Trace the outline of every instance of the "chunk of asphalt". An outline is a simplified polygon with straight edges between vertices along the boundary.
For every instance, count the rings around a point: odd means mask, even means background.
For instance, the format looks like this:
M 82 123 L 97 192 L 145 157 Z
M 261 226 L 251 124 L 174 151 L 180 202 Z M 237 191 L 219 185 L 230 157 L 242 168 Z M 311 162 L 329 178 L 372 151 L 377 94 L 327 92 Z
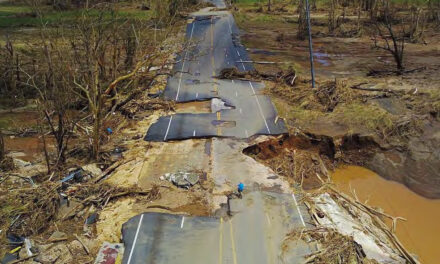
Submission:
M 227 105 L 226 102 L 218 98 L 213 98 L 211 101 L 211 112 L 214 113 L 219 112 L 217 111 L 232 109 L 235 107 Z

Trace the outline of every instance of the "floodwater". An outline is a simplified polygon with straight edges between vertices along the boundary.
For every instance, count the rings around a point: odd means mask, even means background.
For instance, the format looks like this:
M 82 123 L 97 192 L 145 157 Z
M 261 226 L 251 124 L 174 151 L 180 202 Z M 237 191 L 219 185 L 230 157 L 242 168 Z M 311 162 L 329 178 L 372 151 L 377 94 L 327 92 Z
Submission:
M 394 216 L 400 216 L 406 218 L 407 222 L 398 221 L 396 233 L 398 237 L 408 250 L 416 254 L 423 264 L 440 264 L 440 199 L 434 200 L 425 198 L 416 194 L 401 184 L 396 182 L 386 180 L 375 173 L 365 168 L 356 166 L 346 166 L 336 169 L 332 175 L 333 181 L 340 190 L 351 195 L 350 189 L 355 190 L 356 194 L 361 201 L 368 201 L 368 205 L 382 208 L 385 212 Z
M 5 142 L 5 146 L 6 152 L 15 152 L 15 157 L 23 160 L 31 162 L 43 155 L 44 144 L 42 138 L 37 136 L 31 137 L 11 137 L 7 136 L 4 138 Z M 54 139 L 51 137 L 47 137 L 46 140 L 48 151 L 51 152 L 55 151 L 54 143 Z

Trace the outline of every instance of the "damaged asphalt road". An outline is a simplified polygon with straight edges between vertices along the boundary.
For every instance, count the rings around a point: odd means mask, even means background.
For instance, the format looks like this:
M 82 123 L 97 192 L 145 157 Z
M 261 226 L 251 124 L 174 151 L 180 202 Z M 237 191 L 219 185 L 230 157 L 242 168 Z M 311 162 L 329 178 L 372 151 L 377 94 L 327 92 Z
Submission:
M 203 217 L 151 212 L 143 213 L 132 218 L 122 226 L 122 235 L 125 249 L 123 259 L 123 264 L 149 263 L 296 263 L 304 260 L 305 256 L 314 251 L 313 244 L 298 240 L 286 239 L 292 231 L 309 227 L 310 217 L 305 206 L 297 202 L 300 198 L 292 194 L 288 184 L 277 178 L 270 178 L 272 173 L 242 153 L 243 143 L 238 142 L 254 135 L 276 135 L 288 133 L 283 120 L 278 120 L 276 111 L 269 97 L 263 94 L 264 84 L 256 82 L 233 80 L 220 80 L 216 78 L 222 69 L 235 67 L 241 71 L 253 70 L 252 64 L 240 62 L 249 60 L 247 53 L 237 37 L 239 32 L 231 13 L 223 11 L 203 11 L 196 14 L 193 20 L 188 24 L 186 34 L 188 42 L 187 49 L 178 57 L 173 77 L 169 78 L 164 94 L 166 99 L 178 102 L 211 101 L 211 113 L 181 113 L 162 117 L 149 128 L 144 140 L 162 142 L 195 138 L 213 137 L 209 144 L 208 152 L 195 148 L 186 156 L 182 157 L 186 162 L 197 155 L 198 160 L 205 160 L 203 169 L 214 184 L 214 189 L 208 195 L 214 195 L 212 203 L 219 207 L 211 217 Z M 226 197 L 240 181 L 247 185 L 243 199 L 230 199 L 230 212 L 226 208 Z M 180 160 L 177 156 L 173 155 L 172 163 L 164 166 L 171 174 Z M 153 178 L 157 172 L 143 173 L 141 179 Z M 223 1 L 216 1 L 218 7 L 224 6 Z M 171 143 L 162 143 L 164 149 Z
M 235 24 L 233 17 L 229 12 L 221 11 L 217 12 L 210 12 L 196 13 L 192 22 L 187 25 L 186 34 L 188 42 L 187 49 L 180 54 L 174 67 L 173 77 L 169 78 L 164 94 L 166 99 L 178 102 L 203 101 L 215 98 L 221 99 L 232 108 L 200 114 L 184 113 L 161 117 L 158 121 L 149 128 L 145 140 L 150 141 L 162 141 L 209 137 L 224 137 L 247 138 L 254 135 L 277 135 L 287 133 L 284 121 L 277 118 L 277 114 L 269 97 L 263 94 L 264 85 L 258 82 L 231 80 L 220 80 L 216 78 L 222 69 L 235 67 L 240 71 L 246 71 L 253 70 L 253 65 L 241 61 L 250 61 L 245 48 L 240 43 L 238 37 L 239 31 Z
M 225 216 L 219 218 L 209 217 L 195 217 L 157 213 L 145 213 L 134 217 L 124 224 L 122 230 L 125 249 L 123 263 L 127 264 L 144 263 L 300 263 L 304 256 L 312 252 L 310 245 L 301 240 L 285 242 L 284 239 L 289 232 L 296 227 L 309 227 L 309 219 L 304 219 L 301 212 L 307 209 L 301 206 L 299 208 L 293 195 L 267 192 L 249 192 L 241 199 L 231 200 L 232 218 Z

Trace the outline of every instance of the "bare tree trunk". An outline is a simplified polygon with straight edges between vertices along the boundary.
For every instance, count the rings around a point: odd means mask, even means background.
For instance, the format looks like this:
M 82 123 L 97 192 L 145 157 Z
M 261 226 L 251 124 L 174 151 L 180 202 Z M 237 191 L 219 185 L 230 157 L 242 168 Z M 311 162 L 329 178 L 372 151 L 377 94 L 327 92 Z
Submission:
M 358 33 L 361 32 L 361 21 L 362 5 L 362 0 L 358 0 L 358 12 L 357 25 L 357 29 Z
M 44 131 L 40 122 L 38 120 L 38 123 L 39 131 L 42 137 L 43 145 L 43 151 L 47 168 L 48 174 L 52 173 L 51 172 L 50 160 L 49 155 L 47 149 L 47 144 L 45 135 Z
M 410 38 L 411 42 L 417 42 L 421 39 L 423 38 L 423 34 L 425 29 L 425 23 L 426 19 L 425 12 L 423 12 L 423 7 L 417 6 L 412 6 L 411 9 L 411 19 Z
M 306 38 L 307 32 L 307 23 L 306 8 L 305 1 L 303 0 L 299 0 L 298 9 L 299 14 L 298 25 L 297 39 L 302 40 L 303 40 Z
M 337 0 L 331 0 L 330 2 L 330 6 L 328 16 L 328 27 L 329 33 L 333 33 L 336 28 L 338 28 L 339 24 L 338 17 L 339 17 L 338 12 L 339 1 Z
M 403 65 L 404 58 L 405 38 L 406 40 L 407 33 L 404 26 L 399 30 L 395 28 L 392 22 L 392 16 L 388 5 L 384 5 L 382 12 L 384 17 L 384 22 L 375 21 L 376 29 L 376 33 L 374 37 L 374 44 L 376 48 L 385 50 L 390 53 L 393 57 L 395 61 L 398 72 L 402 73 L 404 69 L 404 63 Z M 380 44 L 378 40 L 378 35 L 380 40 Z
M 268 0 L 268 12 L 272 11 L 271 10 L 271 0 Z
M 5 146 L 3 136 L 1 132 L 0 133 L 0 162 L 4 159 L 5 155 Z

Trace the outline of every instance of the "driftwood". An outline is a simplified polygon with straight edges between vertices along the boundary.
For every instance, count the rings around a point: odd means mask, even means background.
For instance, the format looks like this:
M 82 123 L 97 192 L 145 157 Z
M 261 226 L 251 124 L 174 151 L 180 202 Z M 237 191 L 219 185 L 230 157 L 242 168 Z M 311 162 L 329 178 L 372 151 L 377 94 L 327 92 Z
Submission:
M 78 237 L 75 233 L 74 235 L 75 237 L 80 243 L 83 247 L 87 254 L 90 255 L 90 250 L 88 248 L 79 237 L 79 235 Z
M 281 71 L 275 74 L 269 73 L 260 72 L 256 70 L 240 72 L 237 68 L 233 67 L 234 68 L 228 68 L 222 69 L 218 77 L 220 79 L 229 79 L 247 81 L 257 81 L 264 80 L 276 82 L 283 82 L 288 85 L 293 86 L 295 82 L 297 76 L 295 70 L 291 68 L 285 72 Z
M 393 93 L 394 94 L 403 93 L 402 91 L 398 91 L 389 89 L 369 88 L 365 88 L 359 87 L 362 85 L 367 83 L 361 83 L 350 87 L 352 89 L 365 91 L 374 92 L 375 92 Z
M 94 183 L 100 182 L 102 180 L 115 170 L 117 168 L 122 165 L 131 161 L 135 159 L 134 158 L 129 160 L 123 160 L 125 159 L 116 162 L 106 169 L 99 177 L 94 180 Z
M 334 194 L 342 198 L 350 204 L 360 210 L 368 214 L 372 218 L 373 222 L 377 227 L 381 229 L 397 249 L 407 261 L 408 263 L 413 264 L 420 264 L 420 262 L 414 258 L 412 254 L 406 249 L 394 233 L 396 228 L 397 221 L 400 220 L 406 221 L 406 219 L 399 217 L 394 217 L 385 213 L 379 211 L 361 202 L 357 198 L 354 199 L 347 195 L 341 192 L 331 185 L 330 176 L 328 175 L 328 171 L 329 170 L 325 169 L 321 171 L 326 175 L 328 180 L 326 182 L 317 174 L 318 179 L 322 182 L 322 186 L 319 190 L 325 189 L 330 190 Z M 380 218 L 379 216 L 383 216 L 388 218 L 392 220 L 392 226 L 391 231 L 389 228 Z M 317 217 L 313 206 L 306 204 L 310 211 L 311 209 L 313 217 Z M 322 166 L 326 167 L 322 161 Z
M 405 220 L 404 218 L 391 216 L 382 212 L 380 212 L 358 201 L 356 201 L 352 198 L 339 191 L 331 186 L 326 186 L 335 193 L 360 210 L 370 215 L 381 230 L 387 235 L 390 240 L 396 247 L 407 261 L 412 264 L 419 264 L 420 262 L 415 259 L 406 249 L 394 233 L 393 230 L 395 230 L 395 223 L 399 220 Z M 378 215 L 384 216 L 392 219 L 393 223 L 393 229 L 389 230 L 388 226 L 380 219 Z
M 287 64 L 290 62 L 278 62 L 262 61 L 235 61 L 238 63 L 247 63 L 262 64 Z
M 22 262 L 33 258 L 39 255 L 38 253 L 36 254 L 34 254 L 30 256 L 20 259 L 10 262 L 8 263 L 10 264 L 14 264 Z
M 330 182 L 324 182 L 319 176 L 319 178 L 324 185 L 319 189 L 326 188 L 345 200 L 350 204 L 362 211 L 368 214 L 379 229 L 380 229 L 384 232 L 393 244 L 402 255 L 406 259 L 408 263 L 415 264 L 420 264 L 420 262 L 414 258 L 411 254 L 403 245 L 394 233 L 396 228 L 396 224 L 398 220 L 407 220 L 401 217 L 394 217 L 392 216 L 374 209 L 371 207 L 359 201 L 354 199 L 347 195 L 341 192 L 331 185 Z M 393 222 L 391 230 L 388 227 L 378 216 L 384 216 L 392 220 Z M 328 173 L 326 169 L 323 173 Z M 327 178 L 330 179 L 330 177 Z

